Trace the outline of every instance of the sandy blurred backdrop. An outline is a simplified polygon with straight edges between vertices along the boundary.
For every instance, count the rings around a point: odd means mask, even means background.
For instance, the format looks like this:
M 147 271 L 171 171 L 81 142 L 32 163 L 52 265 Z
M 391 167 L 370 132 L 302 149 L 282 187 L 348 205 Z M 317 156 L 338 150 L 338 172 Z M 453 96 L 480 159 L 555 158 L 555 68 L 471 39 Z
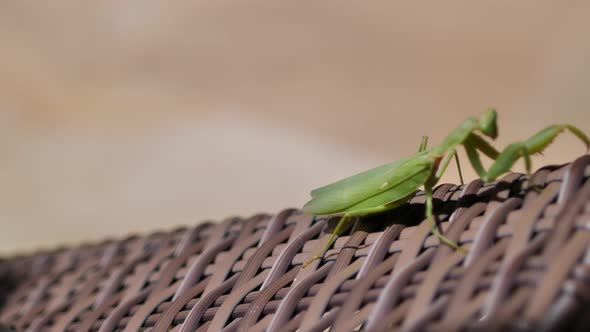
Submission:
M 449 2 L 335 1 L 166 1 L 162 0 L 54 1 L 1 1 L 0 7 L 0 252 L 21 251 L 174 227 L 207 219 L 219 220 L 230 215 L 247 216 L 260 211 L 272 212 L 305 203 L 309 189 L 416 151 L 421 134 L 429 134 L 436 142 L 466 116 L 479 114 L 487 105 L 499 107 L 501 136 L 498 145 L 527 136 L 547 124 L 567 120 L 590 132 L 590 42 L 590 2 L 529 1 Z M 583 146 L 566 134 L 534 164 L 566 162 L 583 153 Z M 457 181 L 453 166 L 446 181 Z

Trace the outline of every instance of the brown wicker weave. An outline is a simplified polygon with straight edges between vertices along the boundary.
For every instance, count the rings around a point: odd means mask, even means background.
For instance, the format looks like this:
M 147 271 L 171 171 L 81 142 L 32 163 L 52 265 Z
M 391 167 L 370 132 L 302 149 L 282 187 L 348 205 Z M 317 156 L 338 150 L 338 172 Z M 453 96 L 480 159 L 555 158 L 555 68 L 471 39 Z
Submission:
M 246 219 L 232 218 L 218 224 L 206 223 L 190 228 L 20 257 L 0 261 L 5 300 L 0 312 L 0 321 L 16 331 L 320 331 L 330 327 L 334 331 L 363 330 L 376 331 L 396 329 L 408 331 L 498 330 L 541 331 L 590 330 L 590 180 L 590 154 L 567 165 L 544 167 L 530 177 L 512 173 L 491 185 L 477 180 L 463 186 L 440 185 L 435 192 L 437 214 L 448 237 L 469 248 L 467 255 L 443 245 L 430 233 L 429 222 L 422 220 L 424 197 L 420 192 L 407 204 L 391 212 L 356 224 L 350 236 L 341 236 L 323 260 L 302 270 L 301 265 L 327 241 L 326 225 L 333 221 L 301 214 L 292 208 L 273 216 L 259 215 Z

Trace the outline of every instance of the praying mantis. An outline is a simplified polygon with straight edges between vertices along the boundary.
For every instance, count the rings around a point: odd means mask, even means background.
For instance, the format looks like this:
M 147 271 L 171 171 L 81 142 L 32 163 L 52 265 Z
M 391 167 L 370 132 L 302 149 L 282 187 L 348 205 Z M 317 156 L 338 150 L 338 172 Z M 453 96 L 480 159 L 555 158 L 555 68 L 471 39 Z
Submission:
M 490 107 L 478 118 L 471 117 L 464 121 L 460 125 L 444 138 L 441 144 L 428 149 L 427 144 L 427 137 L 423 137 L 418 152 L 410 157 L 389 163 L 338 181 L 311 191 L 311 200 L 304 205 L 303 212 L 314 215 L 326 215 L 343 214 L 322 251 L 304 263 L 304 267 L 321 257 L 331 247 L 344 224 L 350 217 L 361 217 L 394 209 L 405 203 L 423 186 L 426 199 L 425 216 L 432 224 L 431 232 L 442 242 L 456 249 L 463 250 L 458 244 L 445 237 L 439 230 L 433 216 L 433 190 L 454 157 L 460 170 L 457 155 L 457 148 L 463 145 L 469 161 L 481 180 L 488 183 L 508 172 L 520 157 L 524 159 L 526 170 L 530 174 L 532 165 L 530 155 L 540 153 L 563 131 L 568 130 L 585 144 L 587 151 L 590 147 L 590 140 L 584 132 L 570 124 L 551 125 L 541 130 L 526 140 L 510 144 L 499 153 L 485 138 L 495 139 L 498 135 L 497 124 L 497 111 Z M 480 153 L 494 161 L 487 171 L 481 162 Z

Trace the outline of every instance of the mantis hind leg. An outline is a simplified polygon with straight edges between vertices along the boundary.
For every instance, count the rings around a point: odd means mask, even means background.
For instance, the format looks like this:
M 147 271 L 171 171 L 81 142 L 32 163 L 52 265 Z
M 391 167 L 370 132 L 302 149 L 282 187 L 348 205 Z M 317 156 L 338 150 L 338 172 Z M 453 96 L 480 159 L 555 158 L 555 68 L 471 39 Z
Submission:
M 443 243 L 457 250 L 461 251 L 465 251 L 460 245 L 453 241 L 449 239 L 439 230 L 439 226 L 434 216 L 433 211 L 433 189 L 430 184 L 425 185 L 426 207 L 426 218 L 431 221 L 431 230 L 434 235 Z
M 320 260 L 327 251 L 334 243 L 339 233 L 346 222 L 351 216 L 348 214 L 344 214 L 341 218 L 336 226 L 333 231 L 324 247 L 315 255 L 308 260 L 303 264 L 302 268 L 306 268 L 310 264 L 316 260 Z

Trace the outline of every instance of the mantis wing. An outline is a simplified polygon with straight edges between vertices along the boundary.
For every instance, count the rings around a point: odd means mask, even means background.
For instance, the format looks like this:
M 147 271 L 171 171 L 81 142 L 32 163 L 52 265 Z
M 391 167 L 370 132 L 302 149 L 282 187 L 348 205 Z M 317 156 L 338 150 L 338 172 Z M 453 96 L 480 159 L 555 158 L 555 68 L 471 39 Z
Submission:
M 384 179 L 396 171 L 397 168 L 411 160 L 425 155 L 428 151 L 422 151 L 410 157 L 379 166 L 374 168 L 340 180 L 325 186 L 312 190 L 311 193 L 312 198 L 321 195 L 331 192 L 346 190 L 349 188 L 356 187 L 359 185 L 364 185 L 369 187 L 373 187 L 377 190 L 380 189 Z
M 339 181 L 312 191 L 312 198 L 303 208 L 303 212 L 314 214 L 328 214 L 342 212 L 348 208 L 399 185 L 407 181 L 407 179 L 413 177 L 415 173 L 426 169 L 431 170 L 432 164 L 428 159 L 426 153 L 423 152 L 406 159 L 404 159 L 387 164 L 378 167 Z M 423 184 L 424 180 L 418 187 Z
M 411 176 L 400 182 L 396 185 L 381 193 L 360 202 L 346 209 L 344 212 L 353 215 L 361 216 L 391 209 L 396 207 L 406 202 L 410 197 L 413 194 L 425 183 L 432 173 L 432 169 L 428 167 L 424 167 L 423 169 L 418 169 Z

